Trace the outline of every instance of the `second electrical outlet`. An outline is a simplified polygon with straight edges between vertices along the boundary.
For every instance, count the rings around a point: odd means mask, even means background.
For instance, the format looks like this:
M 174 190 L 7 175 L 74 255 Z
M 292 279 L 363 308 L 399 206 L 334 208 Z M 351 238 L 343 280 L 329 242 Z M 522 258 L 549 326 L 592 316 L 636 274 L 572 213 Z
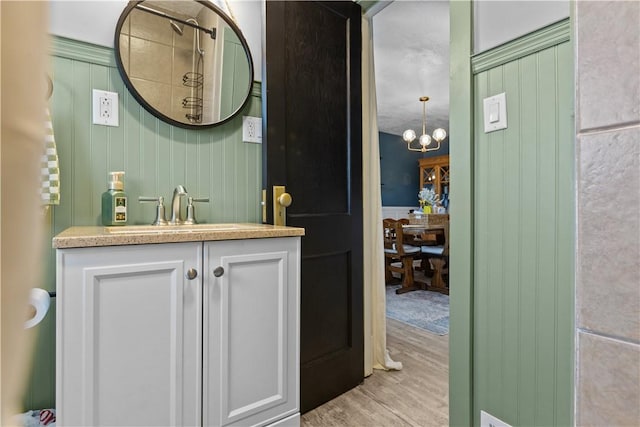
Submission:
M 112 126 L 119 126 L 118 103 L 118 93 L 105 91 L 101 90 L 93 89 L 93 124 Z

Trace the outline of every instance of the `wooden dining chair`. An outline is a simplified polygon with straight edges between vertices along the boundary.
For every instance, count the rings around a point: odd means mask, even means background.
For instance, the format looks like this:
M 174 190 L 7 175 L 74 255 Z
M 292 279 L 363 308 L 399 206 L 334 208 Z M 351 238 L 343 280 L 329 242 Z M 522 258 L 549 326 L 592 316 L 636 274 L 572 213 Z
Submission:
M 449 220 L 444 225 L 444 244 L 441 245 L 421 246 L 421 254 L 433 268 L 433 272 L 431 280 L 431 286 L 427 289 L 430 290 L 440 292 L 449 295 L 449 290 L 448 283 L 444 280 L 443 276 L 448 275 L 449 251 Z
M 408 220 L 404 219 L 396 220 L 387 218 L 383 220 L 384 251 L 385 261 L 385 283 L 390 284 L 394 282 L 393 272 L 400 274 L 402 287 L 395 291 L 399 294 L 417 289 L 414 279 L 414 268 L 413 263 L 415 259 L 420 259 L 422 255 L 420 247 L 410 245 L 405 243 L 403 228 L 403 224 L 408 224 Z

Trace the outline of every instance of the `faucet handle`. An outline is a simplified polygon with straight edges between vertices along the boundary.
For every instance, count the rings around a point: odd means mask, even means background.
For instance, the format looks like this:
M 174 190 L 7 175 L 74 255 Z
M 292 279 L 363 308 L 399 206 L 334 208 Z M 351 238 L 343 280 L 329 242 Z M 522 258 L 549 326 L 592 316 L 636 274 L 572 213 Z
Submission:
M 188 197 L 190 198 L 192 202 L 208 202 L 210 201 L 209 197 L 199 198 Z
M 167 225 L 168 223 L 165 217 L 164 197 L 161 196 L 157 197 L 139 196 L 138 200 L 142 203 L 153 202 L 157 202 L 156 209 L 156 217 L 152 225 L 159 225 L 157 226 Z
M 208 197 L 204 198 L 198 198 L 188 197 L 188 202 L 186 210 L 187 210 L 187 217 L 184 222 L 184 224 L 197 224 L 197 222 L 195 218 L 195 212 L 193 203 L 196 202 L 209 202 L 209 198 Z

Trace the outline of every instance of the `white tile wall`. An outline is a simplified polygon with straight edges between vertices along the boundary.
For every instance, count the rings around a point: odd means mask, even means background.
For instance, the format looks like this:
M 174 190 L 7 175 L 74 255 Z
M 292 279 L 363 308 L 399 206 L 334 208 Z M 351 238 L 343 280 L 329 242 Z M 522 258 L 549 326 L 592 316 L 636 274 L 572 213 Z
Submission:
M 575 396 L 576 402 L 576 426 L 640 426 L 640 1 L 575 1 L 574 5 L 576 57 L 577 199 L 576 329 L 577 339 Z
M 579 129 L 592 129 L 627 123 L 636 123 L 640 122 L 640 32 L 640 1 L 578 1 L 576 18 L 577 26 L 577 82 L 580 91 L 578 101 L 579 114 L 577 122 Z

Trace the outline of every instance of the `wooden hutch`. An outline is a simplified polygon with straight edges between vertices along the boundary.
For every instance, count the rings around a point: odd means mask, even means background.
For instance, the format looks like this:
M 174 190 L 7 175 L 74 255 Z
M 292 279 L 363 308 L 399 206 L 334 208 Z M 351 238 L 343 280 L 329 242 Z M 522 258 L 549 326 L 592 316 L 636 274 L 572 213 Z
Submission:
M 433 157 L 419 159 L 420 179 L 420 189 L 427 187 L 433 189 L 436 193 L 448 200 L 449 194 L 450 177 L 449 170 L 449 155 L 448 155 Z

